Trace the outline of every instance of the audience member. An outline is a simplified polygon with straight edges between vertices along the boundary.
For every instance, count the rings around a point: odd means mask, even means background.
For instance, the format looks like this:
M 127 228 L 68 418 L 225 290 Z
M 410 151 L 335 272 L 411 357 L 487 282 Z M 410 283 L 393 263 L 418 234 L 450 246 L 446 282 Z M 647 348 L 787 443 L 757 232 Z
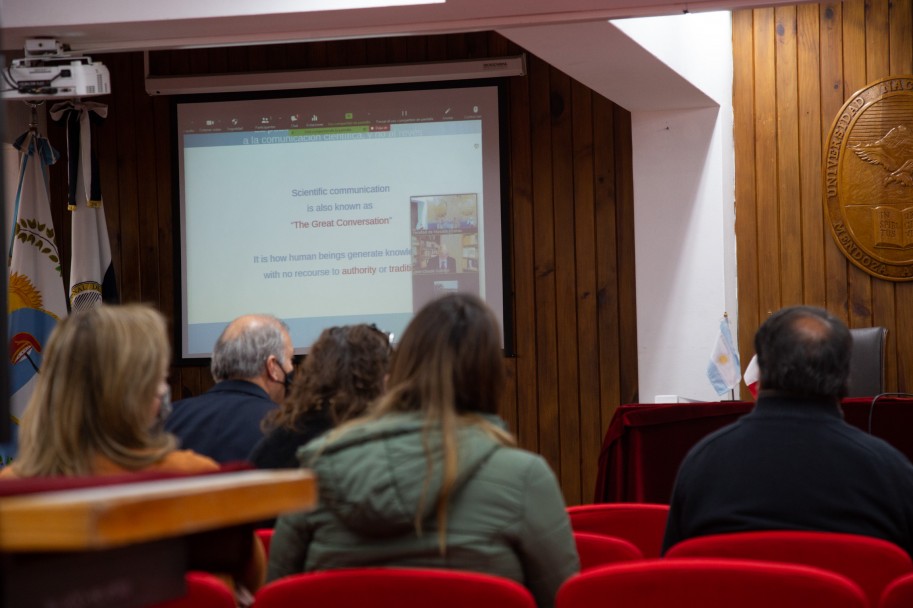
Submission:
M 188 450 L 177 450 L 175 437 L 162 431 L 161 420 L 169 408 L 170 388 L 166 381 L 170 357 L 165 322 L 160 314 L 149 306 L 135 305 L 100 306 L 70 316 L 56 326 L 45 353 L 42 368 L 19 430 L 20 449 L 16 460 L 0 472 L 3 477 L 31 477 L 109 475 L 140 471 L 199 472 L 218 470 L 218 464 L 211 459 Z
M 504 370 L 497 321 L 478 297 L 455 293 L 435 300 L 422 309 L 408 326 L 393 356 L 387 391 L 362 417 L 342 425 L 301 449 L 301 463 L 314 469 L 319 479 L 319 503 L 315 511 L 281 515 L 272 541 L 268 576 L 270 580 L 302 571 L 364 566 L 432 567 L 472 570 L 503 576 L 527 585 L 540 607 L 552 606 L 559 586 L 580 567 L 564 502 L 554 475 L 542 457 L 516 448 L 497 416 L 504 386 Z
M 776 312 L 759 328 L 754 341 L 760 373 L 760 390 L 755 409 L 731 425 L 708 436 L 692 448 L 682 464 L 675 482 L 663 550 L 689 537 L 720 533 L 772 529 L 816 530 L 859 534 L 886 539 L 913 553 L 913 466 L 902 454 L 888 444 L 844 422 L 838 400 L 845 396 L 852 343 L 848 329 L 841 321 L 819 308 L 796 306 Z
M 201 473 L 218 471 L 219 465 L 211 459 L 188 450 L 177 450 L 177 439 L 163 430 L 162 419 L 169 409 L 170 388 L 166 381 L 170 359 L 165 320 L 159 312 L 145 305 L 131 304 L 120 306 L 103 305 L 75 313 L 57 324 L 49 341 L 34 391 L 22 419 L 19 432 L 20 450 L 16 460 L 0 472 L 0 478 L 70 476 L 105 476 L 144 472 L 175 473 Z M 242 583 L 236 590 L 240 597 L 262 585 L 265 573 L 265 558 L 262 548 L 251 534 L 251 554 L 243 570 L 225 578 L 229 584 Z
M 264 418 L 284 398 L 293 378 L 293 348 L 285 323 L 270 315 L 246 315 L 233 320 L 221 334 L 214 347 L 210 369 L 217 384 L 203 394 L 176 402 L 173 413 L 166 419 L 166 429 L 180 438 L 182 446 L 208 456 L 221 463 L 245 460 L 262 436 L 261 425 Z
M 272 410 L 264 421 L 264 428 L 270 433 L 254 447 L 248 460 L 259 468 L 298 468 L 297 452 L 299 448 L 340 423 L 363 414 L 369 404 L 382 393 L 391 350 L 388 336 L 372 325 L 359 324 L 325 329 L 312 346 L 309 353 L 299 368 L 289 393 L 279 408 Z

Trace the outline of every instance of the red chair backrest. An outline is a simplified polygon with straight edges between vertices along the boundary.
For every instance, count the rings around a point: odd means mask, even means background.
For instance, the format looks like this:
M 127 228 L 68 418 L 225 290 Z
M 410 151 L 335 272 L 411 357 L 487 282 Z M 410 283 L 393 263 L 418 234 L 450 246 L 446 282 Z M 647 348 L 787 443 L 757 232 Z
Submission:
M 260 541 L 263 547 L 265 556 L 268 562 L 269 555 L 269 551 L 272 537 L 274 530 L 271 528 L 261 528 L 255 530 L 255 534 Z
M 666 553 L 666 558 L 687 557 L 722 557 L 763 560 L 803 564 L 829 570 L 843 575 L 856 582 L 866 594 L 872 606 L 876 606 L 882 593 L 889 583 L 898 577 L 913 571 L 913 562 L 908 554 L 899 547 L 885 540 L 859 535 L 812 531 L 758 531 L 710 535 L 688 539 L 670 548 Z
M 302 606 L 332 606 L 336 608 L 364 608 L 368 606 L 396 606 L 400 608 L 467 608 L 536 608 L 535 600 L 527 589 L 516 581 L 484 574 L 453 570 L 389 568 L 353 568 L 300 574 L 278 579 L 260 588 L 255 597 L 255 608 L 288 608 Z
M 147 608 L 237 608 L 235 597 L 226 584 L 214 575 L 202 572 L 188 572 L 185 576 L 187 592 L 184 597 L 156 604 Z
M 632 608 L 783 608 L 865 608 L 869 604 L 862 590 L 846 577 L 825 570 L 801 565 L 730 559 L 695 559 L 647 560 L 607 566 L 584 572 L 567 580 L 557 593 L 556 608 L 587 608 L 591 607 Z
M 644 559 L 643 555 L 639 548 L 632 543 L 620 538 L 602 535 L 579 532 L 573 534 L 581 565 L 581 570 L 587 570 L 597 567 L 615 563 L 634 561 Z
M 645 558 L 658 558 L 661 554 L 663 538 L 668 517 L 669 506 L 664 504 L 640 503 L 601 503 L 568 507 L 567 509 L 573 531 L 607 535 L 625 539 L 637 546 Z
M 913 574 L 909 574 L 900 577 L 891 582 L 885 589 L 877 606 L 877 608 L 908 608 L 913 607 Z M 874 604 L 872 608 L 876 608 Z

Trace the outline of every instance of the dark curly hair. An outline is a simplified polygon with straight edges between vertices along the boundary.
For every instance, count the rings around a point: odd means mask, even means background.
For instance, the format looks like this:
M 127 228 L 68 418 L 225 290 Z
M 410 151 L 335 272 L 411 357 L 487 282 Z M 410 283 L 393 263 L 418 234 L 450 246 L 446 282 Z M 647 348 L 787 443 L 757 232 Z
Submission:
M 388 336 L 373 325 L 358 324 L 326 328 L 314 343 L 309 353 L 299 368 L 288 394 L 280 407 L 272 411 L 264 420 L 263 427 L 267 430 L 283 426 L 294 430 L 305 415 L 314 411 L 325 411 L 335 425 L 362 414 L 366 409 L 383 391 L 391 350 Z

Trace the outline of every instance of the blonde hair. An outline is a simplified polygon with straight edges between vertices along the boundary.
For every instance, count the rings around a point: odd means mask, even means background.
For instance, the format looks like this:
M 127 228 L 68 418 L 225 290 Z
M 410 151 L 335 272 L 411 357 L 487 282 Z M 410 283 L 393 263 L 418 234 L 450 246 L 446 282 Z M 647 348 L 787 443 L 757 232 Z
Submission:
M 514 445 L 512 436 L 479 414 L 498 414 L 504 389 L 505 373 L 497 320 L 480 298 L 466 294 L 451 294 L 433 301 L 420 310 L 406 329 L 394 353 L 388 381 L 388 390 L 366 416 L 341 427 L 335 438 L 354 426 L 397 412 L 422 412 L 424 419 L 423 445 L 426 457 L 426 473 L 422 497 L 415 516 L 416 532 L 421 533 L 423 512 L 427 500 L 434 499 L 441 554 L 445 554 L 448 510 L 458 471 L 458 428 L 475 425 L 504 445 Z M 427 496 L 430 481 L 436 464 L 430 443 L 430 432 L 440 432 L 443 471 L 441 489 L 436 497 Z
M 127 470 L 140 470 L 161 459 L 176 447 L 175 437 L 153 428 L 153 407 L 161 380 L 167 372 L 170 356 L 165 320 L 159 312 L 147 305 L 132 304 L 123 306 L 103 305 L 74 313 L 56 326 L 50 337 L 35 388 L 23 417 L 19 433 L 20 451 L 13 465 L 18 476 L 92 475 L 95 461 L 101 455 Z

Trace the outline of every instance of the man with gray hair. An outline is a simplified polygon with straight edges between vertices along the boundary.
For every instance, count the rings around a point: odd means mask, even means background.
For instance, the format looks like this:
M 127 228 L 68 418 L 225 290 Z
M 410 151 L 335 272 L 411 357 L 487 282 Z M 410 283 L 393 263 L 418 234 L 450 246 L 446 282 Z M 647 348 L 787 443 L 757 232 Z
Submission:
M 221 463 L 245 460 L 253 447 L 263 437 L 260 425 L 262 418 L 283 399 L 293 376 L 293 349 L 287 326 L 280 320 L 270 315 L 254 314 L 239 317 L 230 323 L 221 334 L 214 347 L 211 364 L 211 371 L 216 383 L 210 390 L 201 395 L 178 401 L 165 424 L 166 430 L 174 434 L 180 439 L 182 447 L 208 456 Z

